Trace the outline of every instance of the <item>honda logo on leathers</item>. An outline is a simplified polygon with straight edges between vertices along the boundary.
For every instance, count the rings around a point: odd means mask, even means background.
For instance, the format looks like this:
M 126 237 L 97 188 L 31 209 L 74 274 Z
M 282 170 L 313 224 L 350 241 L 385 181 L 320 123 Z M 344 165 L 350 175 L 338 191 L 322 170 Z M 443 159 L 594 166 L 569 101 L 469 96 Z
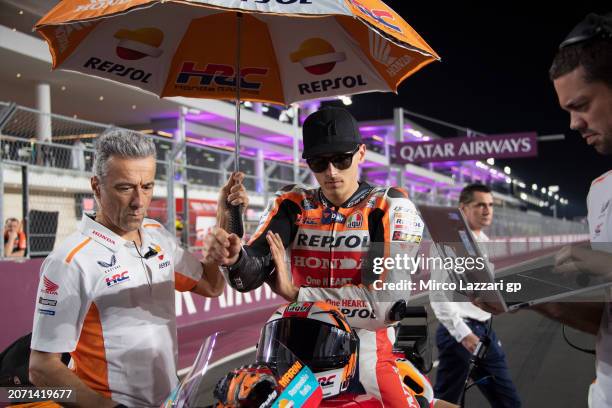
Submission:
M 343 269 L 345 270 L 350 269 L 361 269 L 362 265 L 362 259 L 344 258 L 338 258 L 330 259 L 326 257 L 316 256 L 304 257 L 306 256 L 293 256 L 293 265 L 296 267 L 304 267 L 316 269 L 332 269 L 336 270 Z

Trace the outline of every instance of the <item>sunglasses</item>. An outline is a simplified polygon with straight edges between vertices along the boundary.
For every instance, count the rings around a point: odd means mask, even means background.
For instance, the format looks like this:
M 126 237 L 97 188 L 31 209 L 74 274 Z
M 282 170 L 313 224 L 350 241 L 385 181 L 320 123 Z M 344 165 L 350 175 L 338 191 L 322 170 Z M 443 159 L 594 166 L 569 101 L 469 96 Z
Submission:
M 313 172 L 317 173 L 324 172 L 328 167 L 330 162 L 336 169 L 341 170 L 345 170 L 349 168 L 352 164 L 353 158 L 355 154 L 359 149 L 358 147 L 352 151 L 347 153 L 337 154 L 332 156 L 324 157 L 315 157 L 307 159 L 306 161 L 309 167 Z
M 559 49 L 576 44 L 588 41 L 597 37 L 606 38 L 612 38 L 612 13 L 605 15 L 599 15 L 591 13 L 571 31 L 567 38 L 560 44 Z

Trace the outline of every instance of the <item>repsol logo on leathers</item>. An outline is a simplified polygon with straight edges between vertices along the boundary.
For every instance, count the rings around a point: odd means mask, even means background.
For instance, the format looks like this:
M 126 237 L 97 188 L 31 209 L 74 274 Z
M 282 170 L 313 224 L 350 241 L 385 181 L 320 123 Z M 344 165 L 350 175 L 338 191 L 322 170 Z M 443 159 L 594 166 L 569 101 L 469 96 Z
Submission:
M 341 311 L 347 318 L 351 318 L 358 317 L 364 319 L 368 318 L 375 319 L 376 319 L 375 313 L 373 311 L 366 309 L 354 309 L 342 308 Z
M 300 233 L 297 238 L 297 245 L 310 247 L 333 248 L 343 247 L 344 248 L 350 248 L 367 247 L 369 243 L 369 239 L 368 236 L 351 235 L 347 236 L 342 235 L 337 237 L 329 236 L 311 235 Z

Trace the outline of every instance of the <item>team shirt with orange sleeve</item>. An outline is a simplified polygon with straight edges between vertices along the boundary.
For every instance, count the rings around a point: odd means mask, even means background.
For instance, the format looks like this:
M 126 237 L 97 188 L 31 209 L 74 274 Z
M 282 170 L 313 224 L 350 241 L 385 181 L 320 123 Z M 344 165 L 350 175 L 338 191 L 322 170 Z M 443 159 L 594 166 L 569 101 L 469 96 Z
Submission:
M 70 352 L 72 359 L 70 367 L 87 386 L 105 396 L 127 406 L 159 406 L 177 384 L 176 366 L 177 348 L 175 309 L 175 290 L 186 291 L 193 289 L 202 276 L 203 265 L 192 255 L 180 247 L 171 233 L 155 220 L 145 219 L 140 229 L 142 245 L 138 250 L 132 241 L 126 241 L 85 214 L 77 232 L 73 233 L 46 258 L 42 266 L 36 302 L 31 348 L 38 351 L 56 353 Z
M 300 186 L 289 186 L 278 192 L 269 205 L 254 235 L 244 248 L 238 263 L 231 268 L 253 268 L 268 275 L 274 268 L 274 263 L 271 259 L 269 246 L 265 237 L 269 230 L 280 234 L 284 245 L 288 249 L 293 282 L 299 289 L 298 301 L 326 301 L 340 307 L 353 327 L 372 330 L 381 329 L 390 323 L 387 319 L 389 309 L 395 300 L 406 299 L 410 292 L 377 290 L 372 287 L 375 280 L 387 281 L 410 277 L 409 273 L 402 276 L 403 271 L 387 270 L 379 274 L 372 273 L 374 258 L 395 257 L 398 253 L 412 257 L 416 255 L 423 231 L 423 223 L 414 205 L 408 198 L 406 192 L 399 188 L 377 187 L 362 182 L 353 196 L 340 206 L 335 206 L 325 198 L 320 189 L 310 189 Z

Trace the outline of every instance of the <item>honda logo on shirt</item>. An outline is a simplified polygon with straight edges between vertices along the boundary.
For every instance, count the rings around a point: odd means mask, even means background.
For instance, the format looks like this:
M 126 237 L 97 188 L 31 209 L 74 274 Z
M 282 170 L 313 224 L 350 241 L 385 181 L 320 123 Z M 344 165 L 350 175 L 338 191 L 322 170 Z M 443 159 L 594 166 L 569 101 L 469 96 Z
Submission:
M 49 279 L 45 276 L 43 276 L 43 280 L 44 288 L 40 291 L 49 295 L 58 295 L 59 285 Z
M 130 279 L 129 274 L 128 276 L 128 271 L 125 271 L 120 273 L 116 274 L 109 278 L 105 278 L 106 283 L 108 288 L 109 287 L 110 287 L 121 283 L 125 281 Z

